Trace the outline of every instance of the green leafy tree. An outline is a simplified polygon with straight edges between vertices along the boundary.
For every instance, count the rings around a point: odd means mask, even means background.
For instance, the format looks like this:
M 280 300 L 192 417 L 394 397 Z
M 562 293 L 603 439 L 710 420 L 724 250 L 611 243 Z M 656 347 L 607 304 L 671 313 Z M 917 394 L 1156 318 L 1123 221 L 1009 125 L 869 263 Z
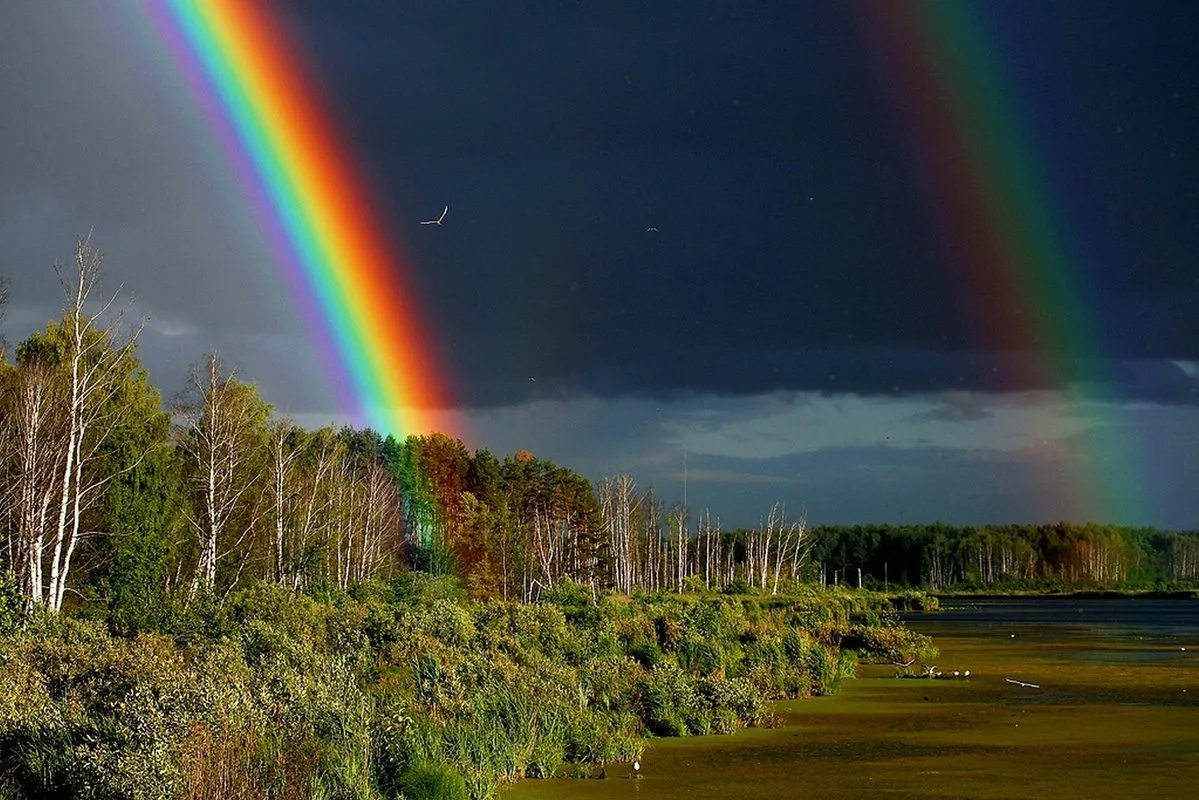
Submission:
M 96 595 L 118 628 L 134 629 L 165 600 L 181 527 L 184 495 L 179 452 L 169 442 L 170 417 L 162 410 L 161 395 L 140 363 L 135 363 L 113 395 L 113 405 L 120 410 L 119 422 L 105 441 L 97 461 L 110 479 L 103 485 L 94 515 L 95 528 L 104 535 L 95 537 L 87 554 L 94 567 L 89 578 L 89 595 Z

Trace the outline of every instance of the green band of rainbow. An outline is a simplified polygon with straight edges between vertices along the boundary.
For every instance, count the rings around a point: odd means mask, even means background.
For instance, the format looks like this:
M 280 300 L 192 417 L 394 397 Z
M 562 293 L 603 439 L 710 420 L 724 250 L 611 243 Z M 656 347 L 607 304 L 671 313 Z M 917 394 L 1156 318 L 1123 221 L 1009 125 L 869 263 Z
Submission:
M 1043 162 L 1029 116 L 1022 111 L 1019 89 L 1006 74 L 995 36 L 988 34 L 980 3 L 952 0 L 863 0 L 858 4 L 873 48 L 880 57 L 885 90 L 899 111 L 930 203 L 948 245 L 958 253 L 950 278 L 959 286 L 964 308 L 993 349 L 1022 355 L 1023 374 L 1009 376 L 1013 386 L 1082 389 L 1093 415 L 1115 407 L 1102 370 L 1102 329 L 1096 317 L 1096 305 L 1049 170 Z M 1086 444 L 1067 453 L 1045 453 L 1040 483 L 1066 516 L 1104 522 L 1145 520 L 1143 474 L 1134 456 L 1135 449 L 1116 418 L 1096 418 L 1083 435 Z M 1060 440 L 1065 424 L 1055 430 L 1051 421 L 1043 432 L 1046 443 Z

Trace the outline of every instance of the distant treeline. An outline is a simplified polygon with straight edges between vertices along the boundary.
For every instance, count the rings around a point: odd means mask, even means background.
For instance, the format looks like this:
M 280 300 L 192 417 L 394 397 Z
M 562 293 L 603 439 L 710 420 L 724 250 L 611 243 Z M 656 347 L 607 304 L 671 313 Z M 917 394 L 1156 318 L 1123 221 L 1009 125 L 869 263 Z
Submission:
M 1035 525 L 952 526 L 947 524 L 822 526 L 811 529 L 811 576 L 828 583 L 922 586 L 937 590 L 953 586 L 968 588 L 1039 586 L 1064 583 L 1079 586 L 1139 586 L 1191 584 L 1199 580 L 1199 532 L 1165 532 L 1151 528 L 1062 523 Z

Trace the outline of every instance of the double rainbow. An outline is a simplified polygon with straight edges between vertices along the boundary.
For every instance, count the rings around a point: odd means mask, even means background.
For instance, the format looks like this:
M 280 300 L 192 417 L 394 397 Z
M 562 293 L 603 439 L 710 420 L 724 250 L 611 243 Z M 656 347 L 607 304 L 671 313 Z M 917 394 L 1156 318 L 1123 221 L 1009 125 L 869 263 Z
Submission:
M 146 0 L 147 10 L 182 67 L 238 175 L 241 186 L 253 204 L 279 264 L 291 280 L 296 300 L 325 350 L 337 392 L 350 416 L 384 434 L 407 435 L 445 427 L 442 411 L 448 406 L 443 377 L 411 293 L 405 290 L 399 246 L 379 222 L 376 206 L 355 168 L 349 148 L 268 3 L 239 0 Z

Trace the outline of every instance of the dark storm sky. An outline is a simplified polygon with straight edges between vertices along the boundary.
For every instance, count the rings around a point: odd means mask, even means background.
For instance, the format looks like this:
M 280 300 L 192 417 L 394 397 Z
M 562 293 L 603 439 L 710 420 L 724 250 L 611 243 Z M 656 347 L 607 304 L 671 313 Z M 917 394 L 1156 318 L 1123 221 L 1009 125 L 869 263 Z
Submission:
M 1006 104 L 1029 135 L 1044 196 L 1054 209 L 1096 329 L 1086 332 L 1085 373 L 1104 376 L 1103 387 L 1023 377 L 1045 354 L 1015 350 L 995 331 L 1020 331 L 1029 308 L 995 308 L 963 286 L 963 264 L 974 256 L 938 224 L 948 198 L 928 190 L 929 163 L 903 125 L 903 109 L 922 87 L 900 85 L 869 34 L 877 3 L 341 3 L 281 3 L 280 23 L 299 42 L 401 242 L 475 445 L 507 452 L 522 446 L 596 476 L 626 470 L 678 500 L 682 450 L 689 452 L 690 501 L 749 525 L 776 499 L 821 521 L 946 519 L 967 522 L 1086 517 L 1097 511 L 1045 488 L 1099 453 L 1088 437 L 1116 436 L 1137 453 L 1136 464 L 1108 465 L 1139 500 L 1112 512 L 1117 521 L 1199 527 L 1199 503 L 1185 487 L 1199 477 L 1199 152 L 1199 5 L 1177 3 L 1002 2 L 965 4 L 984 35 Z M 296 316 L 202 115 L 134 3 L 14 3 L 0 11 L 0 269 L 14 284 L 4 330 L 15 341 L 54 314 L 57 286 L 47 266 L 93 225 L 113 278 L 124 282 L 153 320 L 140 349 L 167 393 L 206 347 L 218 346 L 284 411 L 316 425 L 339 414 L 313 370 L 311 338 Z M 418 226 L 449 204 L 442 228 Z M 997 315 L 990 330 L 974 324 L 984 307 Z M 899 48 L 922 47 L 896 33 Z

